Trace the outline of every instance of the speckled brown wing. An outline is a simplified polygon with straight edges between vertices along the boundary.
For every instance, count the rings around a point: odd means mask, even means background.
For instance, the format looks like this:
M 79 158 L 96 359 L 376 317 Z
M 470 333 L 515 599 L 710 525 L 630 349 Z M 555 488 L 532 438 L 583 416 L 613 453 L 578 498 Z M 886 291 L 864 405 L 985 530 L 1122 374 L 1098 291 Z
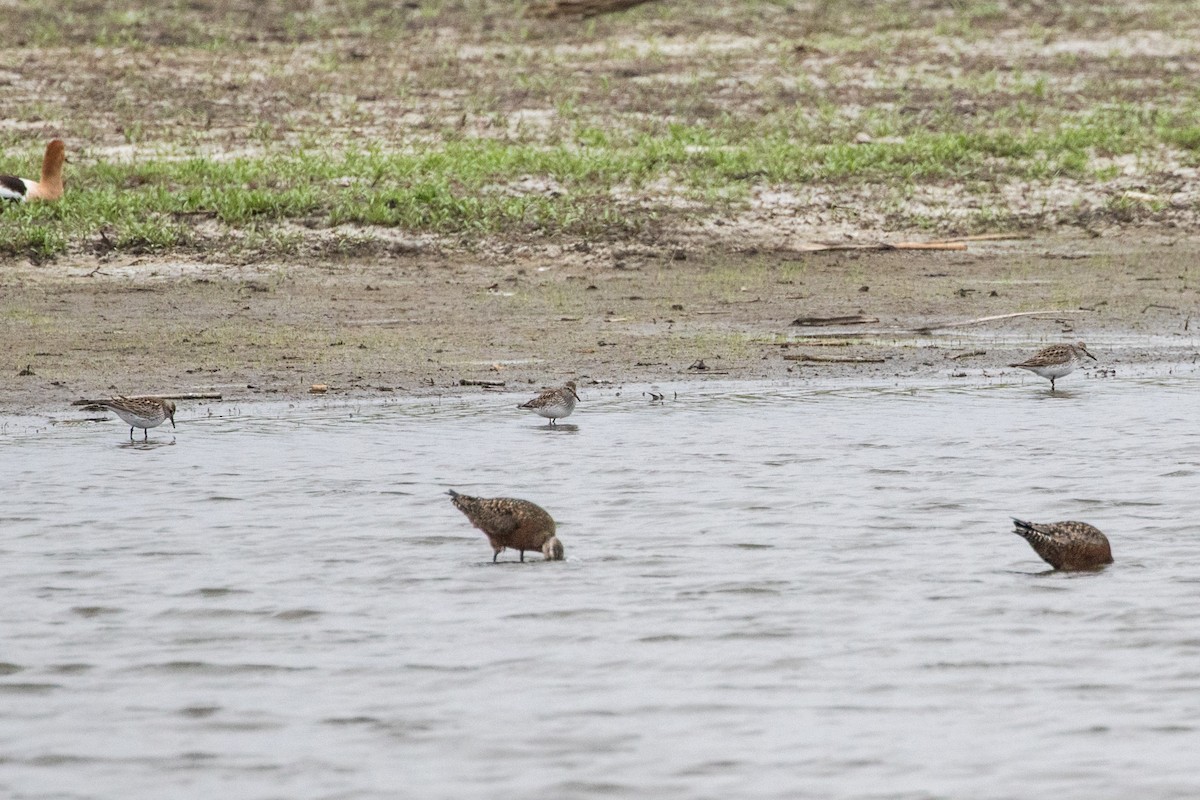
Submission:
M 512 509 L 498 499 L 481 498 L 463 495 L 451 490 L 450 494 L 453 504 L 466 515 L 473 525 L 491 536 L 502 536 L 510 534 L 518 528 L 519 521 Z
M 518 406 L 520 408 L 535 410 L 559 404 L 560 400 L 561 389 L 555 388 L 543 391 L 539 395 L 525 403 Z
M 1023 362 L 1010 364 L 1009 366 L 1029 369 L 1036 368 L 1043 368 L 1067 363 L 1071 361 L 1073 355 L 1070 347 L 1066 345 L 1051 345 L 1041 350 L 1033 356 Z
M 1067 521 L 1045 524 L 1032 523 L 1014 518 L 1014 532 L 1026 539 L 1038 555 L 1057 570 L 1095 570 L 1113 562 L 1110 544 L 1106 536 L 1091 524 L 1075 521 Z
M 123 396 L 115 396 L 110 399 L 96 402 L 98 405 L 108 408 L 118 413 L 122 412 L 140 420 L 151 421 L 165 421 L 174 409 L 174 404 L 155 397 L 143 397 L 131 398 Z
M 520 519 L 515 510 L 498 498 L 490 499 L 477 498 L 471 513 L 468 515 L 474 524 L 481 529 L 496 537 L 507 537 L 517 532 L 520 526 Z
M 505 510 L 516 518 L 517 526 L 513 531 L 506 535 L 506 546 L 513 549 L 541 551 L 546 541 L 555 536 L 556 526 L 554 521 L 545 510 L 527 501 L 501 498 L 496 501 L 505 503 Z

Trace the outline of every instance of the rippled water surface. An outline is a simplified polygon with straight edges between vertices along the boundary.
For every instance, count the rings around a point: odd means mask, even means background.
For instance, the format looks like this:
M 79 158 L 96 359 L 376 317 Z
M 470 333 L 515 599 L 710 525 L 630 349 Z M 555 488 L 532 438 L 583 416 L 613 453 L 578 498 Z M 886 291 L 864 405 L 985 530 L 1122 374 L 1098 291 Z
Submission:
M 1200 379 L 1086 379 L 1075 375 L 1052 397 L 1041 380 L 957 389 L 911 385 L 818 389 L 690 384 L 653 406 L 641 392 L 584 388 L 582 406 L 559 432 L 515 410 L 513 394 L 375 405 L 245 406 L 182 404 L 178 431 L 152 430 L 149 446 L 130 445 L 122 423 L 46 425 L 10 420 L 0 437 L 0 582 L 0 795 L 13 798 L 514 798 L 637 797 L 738 798 L 1196 798 L 1200 782 Z M 557 518 L 568 561 L 490 564 L 491 548 L 444 497 L 446 489 L 535 499 Z M 1110 534 L 1117 563 L 1099 574 L 1052 574 L 1007 522 L 1010 514 L 1042 521 L 1086 519 Z

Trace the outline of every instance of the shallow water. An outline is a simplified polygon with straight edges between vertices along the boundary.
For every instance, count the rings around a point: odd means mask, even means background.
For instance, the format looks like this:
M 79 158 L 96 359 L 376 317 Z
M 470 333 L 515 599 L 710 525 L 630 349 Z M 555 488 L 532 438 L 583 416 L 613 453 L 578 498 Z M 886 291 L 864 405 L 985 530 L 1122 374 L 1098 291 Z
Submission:
M 558 432 L 517 411 L 513 394 L 372 405 L 184 405 L 177 431 L 155 429 L 148 445 L 131 444 L 121 423 L 37 426 L 9 419 L 1 434 L 0 582 L 0 793 L 9 798 L 569 798 L 580 797 L 1065 798 L 1196 797 L 1200 717 L 1200 429 L 1196 377 L 1090 380 L 1072 375 L 1052 397 L 1041 380 L 950 388 L 912 384 L 821 387 L 672 385 L 659 406 L 637 390 L 584 389 L 581 407 Z M 569 561 L 490 564 L 491 550 L 443 494 L 450 487 L 469 493 L 528 497 L 554 513 Z M 1053 574 L 1010 529 L 1010 514 L 1041 521 L 1084 518 L 1109 533 L 1118 563 L 1099 574 Z

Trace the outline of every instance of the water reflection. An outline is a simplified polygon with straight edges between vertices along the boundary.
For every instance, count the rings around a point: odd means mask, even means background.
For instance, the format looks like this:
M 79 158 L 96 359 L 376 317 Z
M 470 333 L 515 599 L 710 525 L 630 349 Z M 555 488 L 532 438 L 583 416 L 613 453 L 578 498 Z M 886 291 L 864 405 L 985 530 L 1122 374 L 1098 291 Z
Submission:
M 560 423 L 554 426 L 547 425 L 533 426 L 535 430 L 546 433 L 557 433 L 561 432 L 565 434 L 571 434 L 578 433 L 580 429 L 578 425 L 573 423 Z
M 159 447 L 174 446 L 176 443 L 176 439 L 173 435 L 169 440 L 163 439 L 154 439 L 146 440 L 136 439 L 123 441 L 118 444 L 119 447 L 135 450 L 152 450 Z

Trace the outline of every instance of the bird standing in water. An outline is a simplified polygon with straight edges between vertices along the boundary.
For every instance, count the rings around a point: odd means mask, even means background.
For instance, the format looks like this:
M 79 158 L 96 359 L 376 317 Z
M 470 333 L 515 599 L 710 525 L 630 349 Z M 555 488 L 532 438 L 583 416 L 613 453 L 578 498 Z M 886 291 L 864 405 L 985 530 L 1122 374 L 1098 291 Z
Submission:
M 561 387 L 544 391 L 532 400 L 518 406 L 518 408 L 530 410 L 550 420 L 549 425 L 556 426 L 556 420 L 569 416 L 574 410 L 579 398 L 576 392 L 576 385 L 574 381 L 568 381 Z
M 1083 341 L 1072 344 L 1057 344 L 1044 348 L 1032 357 L 1023 362 L 1011 364 L 1008 366 L 1026 369 L 1051 381 L 1052 393 L 1055 389 L 1055 380 L 1072 372 L 1083 363 L 1084 357 L 1097 360 L 1087 349 Z
M 564 550 L 562 544 L 556 536 L 556 523 L 545 510 L 531 502 L 513 498 L 482 498 L 467 496 L 450 489 L 449 494 L 455 507 L 464 513 L 473 525 L 485 533 L 494 551 L 493 563 L 497 561 L 498 555 L 506 548 L 519 550 L 522 562 L 526 550 L 541 551 L 546 560 L 564 560 Z
M 143 428 L 145 442 L 148 437 L 148 428 L 157 427 L 169 419 L 174 429 L 175 425 L 174 416 L 176 407 L 173 401 L 154 397 L 144 397 L 132 398 L 119 396 L 103 401 L 97 401 L 96 405 L 112 410 L 130 426 L 130 438 L 133 439 L 134 428 Z

